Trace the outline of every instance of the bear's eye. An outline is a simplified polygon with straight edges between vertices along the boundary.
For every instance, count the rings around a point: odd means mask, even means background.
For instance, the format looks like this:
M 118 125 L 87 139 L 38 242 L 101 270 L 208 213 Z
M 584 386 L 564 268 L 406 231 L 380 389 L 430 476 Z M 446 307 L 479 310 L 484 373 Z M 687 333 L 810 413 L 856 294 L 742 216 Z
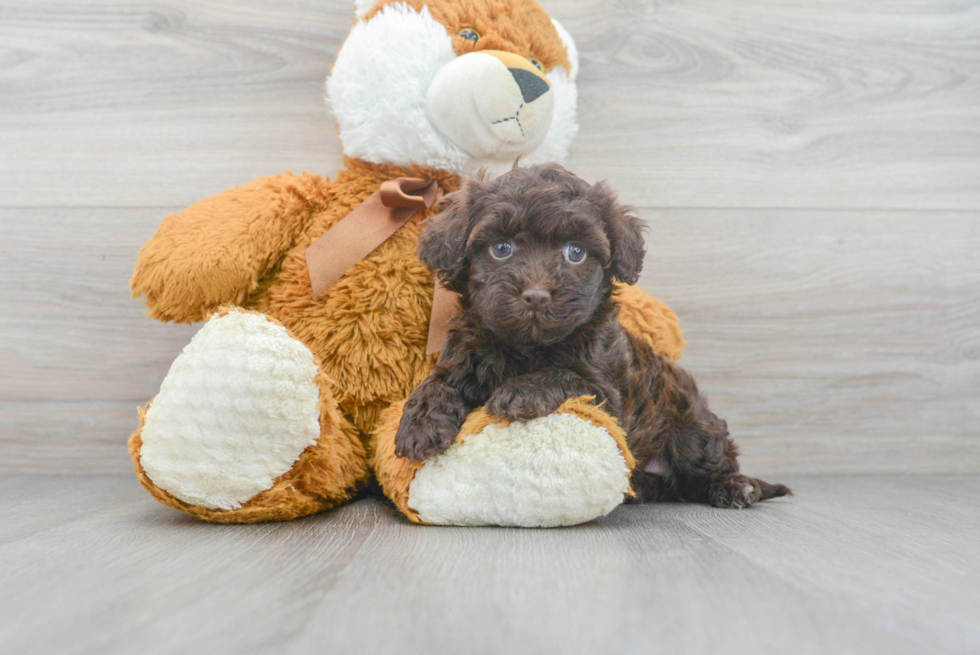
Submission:
M 480 34 L 471 28 L 463 28 L 458 34 L 458 36 L 464 39 L 476 43 L 480 38 Z
M 490 251 L 491 255 L 496 259 L 501 260 L 509 258 L 513 253 L 514 249 L 512 244 L 507 241 L 502 241 L 496 243 L 491 246 Z
M 544 72 L 543 66 L 540 61 L 534 58 L 530 58 L 530 62 L 536 67 L 543 72 Z
M 563 254 L 566 260 L 574 264 L 580 263 L 586 259 L 586 249 L 580 244 L 572 242 L 566 245 L 563 250 Z

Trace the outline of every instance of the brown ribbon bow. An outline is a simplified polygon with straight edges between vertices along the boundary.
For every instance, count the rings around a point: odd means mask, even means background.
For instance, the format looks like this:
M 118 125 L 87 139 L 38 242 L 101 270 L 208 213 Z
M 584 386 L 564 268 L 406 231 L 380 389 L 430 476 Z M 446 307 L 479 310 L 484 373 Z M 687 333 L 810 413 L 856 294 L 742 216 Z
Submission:
M 338 280 L 354 265 L 368 255 L 397 231 L 418 211 L 430 208 L 442 197 L 442 190 L 437 181 L 404 177 L 384 182 L 381 187 L 313 243 L 305 252 L 314 297 L 318 297 Z M 426 355 L 441 351 L 448 331 L 449 321 L 457 307 L 457 296 L 440 285 L 437 277 L 430 321 Z

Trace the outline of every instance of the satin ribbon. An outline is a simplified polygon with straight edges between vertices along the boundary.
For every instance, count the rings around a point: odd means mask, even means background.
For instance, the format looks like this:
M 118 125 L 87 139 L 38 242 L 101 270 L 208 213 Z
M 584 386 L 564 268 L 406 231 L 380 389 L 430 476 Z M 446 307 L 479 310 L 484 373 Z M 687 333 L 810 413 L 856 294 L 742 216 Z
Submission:
M 305 252 L 314 297 L 318 297 L 338 280 L 352 267 L 372 252 L 412 218 L 418 211 L 431 208 L 442 196 L 442 190 L 437 181 L 404 177 L 384 182 L 381 187 L 314 242 Z M 455 312 L 458 302 L 457 295 L 443 288 L 437 277 L 430 320 L 426 355 L 440 352 L 445 343 L 451 317 Z

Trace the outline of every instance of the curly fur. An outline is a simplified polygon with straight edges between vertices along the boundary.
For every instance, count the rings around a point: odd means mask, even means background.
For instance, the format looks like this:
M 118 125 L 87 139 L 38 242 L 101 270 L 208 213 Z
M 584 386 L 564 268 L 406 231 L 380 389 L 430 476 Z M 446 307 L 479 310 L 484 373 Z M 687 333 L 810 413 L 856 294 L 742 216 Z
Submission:
M 736 448 L 725 423 L 710 411 L 690 374 L 626 331 L 617 319 L 619 308 L 614 293 L 614 282 L 636 282 L 644 257 L 643 222 L 619 204 L 613 191 L 603 182 L 591 186 L 556 164 L 517 169 L 489 183 L 473 181 L 445 201 L 445 210 L 423 229 L 419 242 L 420 259 L 438 272 L 445 285 L 461 294 L 462 313 L 432 374 L 409 398 L 395 440 L 397 453 L 413 459 L 433 458 L 451 444 L 468 413 L 483 405 L 490 414 L 510 420 L 530 420 L 551 414 L 568 398 L 590 395 L 625 426 L 628 444 L 637 461 L 634 480 L 639 500 L 690 500 L 726 507 L 743 507 L 763 499 L 790 494 L 789 488 L 740 475 Z M 584 260 L 575 263 L 565 249 L 571 244 L 585 250 Z M 500 244 L 509 244 L 510 254 L 502 258 L 495 255 Z

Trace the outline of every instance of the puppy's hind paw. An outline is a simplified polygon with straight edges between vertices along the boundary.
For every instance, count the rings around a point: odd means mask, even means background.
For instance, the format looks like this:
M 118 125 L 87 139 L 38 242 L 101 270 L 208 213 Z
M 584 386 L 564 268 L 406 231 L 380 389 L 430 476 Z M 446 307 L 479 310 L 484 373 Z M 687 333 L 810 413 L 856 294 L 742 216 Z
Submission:
M 710 504 L 716 507 L 738 509 L 746 508 L 760 501 L 781 496 L 792 495 L 792 491 L 786 486 L 779 484 L 772 484 L 742 475 L 734 475 L 712 487 L 709 499 Z

